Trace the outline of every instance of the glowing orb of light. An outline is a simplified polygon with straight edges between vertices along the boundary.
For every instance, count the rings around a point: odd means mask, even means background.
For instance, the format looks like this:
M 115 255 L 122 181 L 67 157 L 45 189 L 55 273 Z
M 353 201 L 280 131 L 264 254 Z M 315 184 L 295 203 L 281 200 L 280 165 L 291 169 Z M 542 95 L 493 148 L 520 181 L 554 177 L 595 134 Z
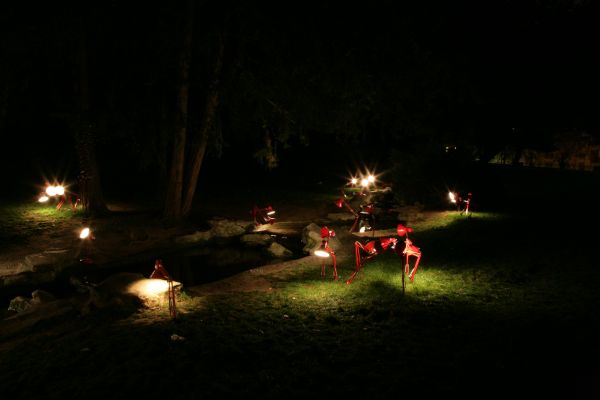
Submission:
M 453 192 L 449 192 L 449 197 L 451 202 L 454 203 L 456 202 L 455 196 Z
M 373 183 L 375 181 L 375 177 L 373 175 L 369 175 L 367 178 L 367 179 L 369 183 Z
M 49 199 L 49 197 L 45 195 L 43 195 L 39 197 L 38 201 L 41 203 L 47 202 Z
M 364 233 L 366 231 L 366 227 L 364 226 L 362 226 L 359 231 L 360 233 Z
M 363 178 L 361 181 L 361 186 L 366 187 L 369 185 L 369 181 L 368 178 Z
M 142 279 L 132 283 L 128 288 L 127 291 L 140 297 L 147 298 L 156 298 L 167 293 L 169 289 L 169 284 L 167 280 L 161 279 Z M 173 281 L 173 287 L 176 288 L 182 285 L 180 282 Z
M 352 178 L 351 180 L 351 184 L 354 185 L 356 185 L 358 183 L 358 179 L 356 178 Z
M 57 185 L 59 186 L 55 186 L 55 193 L 60 196 L 64 195 L 65 191 L 64 187 L 61 185 Z
M 85 239 L 89 237 L 90 235 L 90 228 L 86 227 L 82 229 L 79 236 L 81 239 Z
M 320 249 L 319 249 L 314 252 L 314 253 L 316 256 L 326 258 L 326 257 L 330 257 L 330 253 L 324 250 Z
M 55 186 L 51 185 L 47 187 L 45 191 L 48 196 L 55 196 L 57 194 L 57 190 Z

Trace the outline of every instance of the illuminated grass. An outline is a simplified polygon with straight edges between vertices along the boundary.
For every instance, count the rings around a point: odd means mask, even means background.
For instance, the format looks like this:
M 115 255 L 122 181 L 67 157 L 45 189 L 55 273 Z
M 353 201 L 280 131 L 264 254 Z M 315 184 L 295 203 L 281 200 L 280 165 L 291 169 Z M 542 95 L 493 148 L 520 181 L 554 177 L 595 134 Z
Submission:
M 5 204 L 0 207 L 0 239 L 1 245 L 7 245 L 20 243 L 30 237 L 42 231 L 48 231 L 57 228 L 70 221 L 80 219 L 83 213 L 80 208 L 74 211 L 71 209 L 69 204 L 65 204 L 61 210 L 56 210 L 55 204 L 25 203 L 20 204 Z
M 547 237 L 554 222 L 543 219 L 528 221 L 498 214 L 476 213 L 471 218 L 443 212 L 435 222 L 415 226 L 411 237 L 424 254 L 414 282 L 407 282 L 404 296 L 401 289 L 402 259 L 389 252 L 367 262 L 352 284 L 344 283 L 354 269 L 354 259 L 338 260 L 339 281 L 331 280 L 332 268 L 327 264 L 327 277 L 321 280 L 319 260 L 311 258 L 269 278 L 274 290 L 265 292 L 233 293 L 192 297 L 183 293 L 179 299 L 180 319 L 170 321 L 166 307 L 145 310 L 115 322 L 115 315 L 98 313 L 74 321 L 75 327 L 66 336 L 64 328 L 38 336 L 2 354 L 1 383 L 31 397 L 41 387 L 55 398 L 93 392 L 98 397 L 110 397 L 118 387 L 120 395 L 140 396 L 154 394 L 156 380 L 167 381 L 178 390 L 170 395 L 174 398 L 220 398 L 241 393 L 268 398 L 330 396 L 385 398 L 413 395 L 487 397 L 519 387 L 519 393 L 555 393 L 555 382 L 566 382 L 565 388 L 572 391 L 573 378 L 592 370 L 600 353 L 596 342 L 600 331 L 597 263 L 591 239 L 583 246 L 580 238 L 562 238 L 561 247 Z M 174 342 L 169 338 L 175 333 L 186 340 Z M 566 254 L 577 243 L 578 254 Z M 564 268 L 566 255 L 570 255 L 568 271 Z M 507 243 L 518 243 L 507 251 Z

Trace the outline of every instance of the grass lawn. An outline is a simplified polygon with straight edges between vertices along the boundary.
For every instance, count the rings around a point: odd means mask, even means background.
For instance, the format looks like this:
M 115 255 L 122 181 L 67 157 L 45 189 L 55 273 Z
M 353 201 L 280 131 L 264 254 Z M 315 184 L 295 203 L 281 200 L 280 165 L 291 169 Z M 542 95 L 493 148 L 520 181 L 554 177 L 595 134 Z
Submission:
M 0 344 L 0 389 L 7 398 L 135 398 L 163 396 L 170 399 L 222 398 L 226 396 L 266 398 L 300 398 L 334 396 L 376 398 L 402 398 L 407 395 L 480 398 L 521 397 L 597 398 L 600 393 L 599 332 L 600 303 L 596 237 L 592 218 L 557 215 L 552 204 L 524 213 L 498 213 L 476 212 L 471 219 L 449 212 L 426 224 L 414 224 L 411 238 L 424 254 L 414 282 L 407 284 L 405 295 L 401 291 L 401 261 L 390 252 L 369 261 L 351 285 L 343 283 L 353 270 L 353 261 L 339 265 L 341 281 L 320 280 L 320 266 L 310 258 L 292 270 L 271 276 L 272 291 L 199 296 L 181 293 L 178 300 L 180 317 L 172 321 L 165 306 L 122 315 L 117 310 L 99 311 L 86 316 L 69 315 L 63 320 L 37 326 L 31 335 L 13 340 L 11 347 Z

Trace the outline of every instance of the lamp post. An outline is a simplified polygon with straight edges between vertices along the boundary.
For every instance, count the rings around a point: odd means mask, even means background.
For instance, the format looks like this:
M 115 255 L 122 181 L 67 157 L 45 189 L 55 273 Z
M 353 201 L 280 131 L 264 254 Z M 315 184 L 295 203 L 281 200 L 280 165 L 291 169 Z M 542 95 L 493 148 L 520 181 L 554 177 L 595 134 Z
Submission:
M 321 276 L 324 280 L 325 276 L 325 259 L 331 257 L 333 265 L 333 279 L 337 281 L 338 277 L 336 262 L 336 256 L 334 250 L 329 247 L 329 238 L 335 236 L 335 231 L 331 230 L 325 225 L 321 230 L 321 244 L 318 249 L 314 250 L 314 254 L 318 257 L 322 258 L 321 272 Z

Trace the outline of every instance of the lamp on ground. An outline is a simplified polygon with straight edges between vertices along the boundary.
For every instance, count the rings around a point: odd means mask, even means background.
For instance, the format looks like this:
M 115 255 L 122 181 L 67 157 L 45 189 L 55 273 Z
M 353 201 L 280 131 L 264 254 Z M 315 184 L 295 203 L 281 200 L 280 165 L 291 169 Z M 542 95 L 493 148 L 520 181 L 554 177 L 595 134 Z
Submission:
M 450 191 L 449 194 L 449 198 L 450 202 L 456 205 L 458 211 L 460 211 L 460 215 L 466 214 L 464 215 L 470 216 L 470 205 L 472 196 L 472 192 L 468 192 L 466 199 L 462 197 L 459 193 Z
M 83 257 L 79 261 L 85 264 L 93 264 L 94 261 L 91 257 L 91 251 L 90 247 L 91 245 L 90 241 L 95 240 L 95 236 L 90 228 L 85 226 L 81 229 L 79 233 L 79 237 L 82 241 L 83 253 Z
M 276 212 L 271 205 L 266 206 L 268 207 L 261 208 L 255 205 L 251 212 L 255 225 L 266 224 L 273 224 L 276 219 L 274 216 Z
M 325 274 L 325 259 L 331 257 L 333 265 L 333 279 L 337 281 L 338 277 L 336 262 L 336 256 L 334 250 L 329 247 L 329 238 L 335 236 L 335 232 L 331 230 L 325 225 L 321 230 L 321 244 L 318 249 L 314 250 L 314 254 L 318 257 L 322 258 L 321 272 L 321 276 L 324 280 Z
M 80 201 L 79 197 L 74 194 L 68 194 L 64 186 L 60 184 L 55 185 L 47 185 L 43 192 L 42 192 L 38 198 L 38 202 L 43 203 L 47 202 L 51 198 L 59 198 L 56 208 L 59 211 L 68 199 L 71 205 L 73 212 L 77 207 Z
M 172 319 L 176 318 L 177 316 L 176 302 L 174 288 L 174 281 L 164 267 L 161 259 L 156 259 L 154 269 L 150 276 L 150 279 L 158 279 L 163 280 L 167 282 L 167 290 L 169 302 L 169 312 Z

